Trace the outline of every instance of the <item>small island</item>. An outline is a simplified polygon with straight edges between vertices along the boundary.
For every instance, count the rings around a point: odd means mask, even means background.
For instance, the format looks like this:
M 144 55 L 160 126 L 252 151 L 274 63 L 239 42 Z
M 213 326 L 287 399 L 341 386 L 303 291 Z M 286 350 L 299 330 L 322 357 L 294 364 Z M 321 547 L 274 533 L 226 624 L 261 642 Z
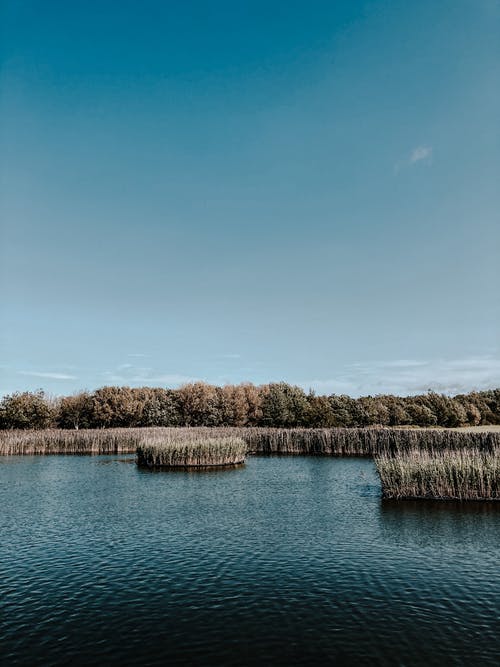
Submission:
M 247 446 L 243 439 L 238 437 L 201 437 L 195 434 L 191 435 L 189 433 L 172 437 L 163 437 L 159 435 L 146 436 L 137 447 L 137 466 L 153 469 L 198 469 L 232 467 L 244 464 Z

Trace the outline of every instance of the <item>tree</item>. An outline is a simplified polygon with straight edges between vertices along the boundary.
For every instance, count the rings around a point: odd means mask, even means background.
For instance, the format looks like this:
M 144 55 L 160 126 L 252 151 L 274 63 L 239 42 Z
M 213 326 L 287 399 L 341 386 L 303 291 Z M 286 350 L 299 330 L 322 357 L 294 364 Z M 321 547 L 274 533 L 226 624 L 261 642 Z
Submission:
M 105 386 L 95 391 L 92 396 L 92 414 L 93 426 L 102 427 L 124 427 L 137 426 L 141 420 L 141 413 L 143 405 L 139 398 L 130 387 L 123 387 Z
M 41 389 L 35 392 L 15 392 L 4 397 L 0 404 L 0 427 L 3 429 L 41 429 L 51 427 L 54 416 L 54 412 L 45 394 Z
M 177 426 L 180 422 L 179 403 L 177 394 L 174 390 L 158 388 L 144 388 L 137 391 L 137 399 L 143 402 L 140 424 L 142 426 Z
M 272 383 L 261 388 L 262 408 L 262 425 L 280 427 L 293 427 L 307 424 L 309 405 L 305 392 L 300 387 L 281 382 L 279 383 Z
M 262 397 L 259 388 L 250 383 L 243 383 L 239 386 L 244 395 L 246 404 L 246 421 L 244 425 L 249 426 L 257 426 L 260 422 L 262 418 Z
M 62 428 L 71 428 L 75 429 L 91 427 L 93 418 L 93 405 L 92 396 L 87 392 L 83 392 L 70 396 L 64 397 L 57 403 L 57 425 Z
M 343 427 L 360 426 L 360 416 L 356 400 L 346 395 L 332 395 L 327 398 L 332 408 L 334 426 Z
M 308 413 L 309 417 L 307 426 L 314 427 L 329 428 L 335 426 L 335 415 L 330 400 L 325 396 L 318 396 L 313 393 L 315 392 L 310 392 L 307 398 L 309 404 Z
M 388 411 L 389 420 L 388 424 L 389 426 L 408 425 L 412 423 L 411 417 L 406 409 L 405 399 L 395 396 L 389 395 L 385 395 L 379 397 L 384 403 Z
M 216 426 L 220 424 L 219 397 L 217 390 L 214 386 L 201 382 L 189 383 L 177 390 L 182 424 L 188 426 Z
M 426 427 L 435 426 L 437 423 L 437 418 L 433 411 L 426 405 L 419 401 L 415 400 L 408 404 L 407 411 L 411 419 L 411 423 L 421 427 Z

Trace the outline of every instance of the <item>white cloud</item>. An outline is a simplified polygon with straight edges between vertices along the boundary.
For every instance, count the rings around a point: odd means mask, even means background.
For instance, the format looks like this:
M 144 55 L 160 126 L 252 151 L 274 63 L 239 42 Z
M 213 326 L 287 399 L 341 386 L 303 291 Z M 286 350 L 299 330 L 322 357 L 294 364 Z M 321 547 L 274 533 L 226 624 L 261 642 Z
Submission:
M 22 371 L 18 371 L 19 375 L 49 379 L 60 380 L 74 380 L 78 379 L 76 376 L 62 373 L 52 372 Z
M 193 382 L 200 381 L 200 378 L 197 378 L 180 374 L 168 374 L 160 375 L 162 374 L 154 376 L 147 376 L 143 377 L 139 376 L 133 377 L 132 380 L 135 383 L 141 383 L 146 385 L 150 383 L 157 384 L 166 385 L 170 387 L 177 386 Z
M 428 146 L 421 145 L 413 149 L 410 156 L 409 161 L 410 164 L 414 164 L 417 162 L 424 160 L 430 160 L 433 151 L 432 147 Z
M 429 362 L 425 361 L 411 360 L 404 359 L 402 360 L 396 360 L 389 362 L 383 362 L 382 365 L 384 366 L 398 368 L 410 368 L 424 366 L 428 365 Z
M 154 386 L 159 385 L 172 387 L 196 381 L 201 379 L 177 373 L 166 373 L 160 372 L 150 367 L 142 367 L 129 364 L 122 364 L 110 371 L 105 371 L 101 374 L 105 382 L 119 385 L 140 386 Z
M 306 389 L 313 388 L 319 393 L 341 393 L 355 396 L 391 393 L 399 395 L 408 395 L 426 392 L 430 389 L 442 393 L 453 395 L 474 390 L 482 390 L 500 387 L 500 359 L 492 356 L 480 356 L 449 360 L 395 360 L 384 362 L 376 361 L 362 364 L 358 363 L 343 367 L 336 379 L 319 379 L 296 383 Z
M 394 173 L 397 174 L 402 170 L 422 161 L 426 164 L 430 164 L 432 160 L 433 150 L 431 146 L 421 145 L 416 147 L 410 152 L 409 156 L 397 162 L 394 166 Z

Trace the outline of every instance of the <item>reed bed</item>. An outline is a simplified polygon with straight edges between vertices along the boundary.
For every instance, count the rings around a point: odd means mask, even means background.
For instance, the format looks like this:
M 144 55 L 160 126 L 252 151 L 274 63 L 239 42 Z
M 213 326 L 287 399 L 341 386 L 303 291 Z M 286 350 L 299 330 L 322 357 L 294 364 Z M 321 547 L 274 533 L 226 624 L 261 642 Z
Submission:
M 129 428 L 70 430 L 53 429 L 49 430 L 25 431 L 5 430 L 0 432 L 0 455 L 43 454 L 101 454 L 134 453 L 145 437 L 157 437 L 167 439 L 187 435 L 202 438 L 238 437 L 245 442 L 250 453 L 261 454 L 347 456 L 374 456 L 385 453 L 409 452 L 414 450 L 431 451 L 473 449 L 490 453 L 500 446 L 500 432 L 436 429 L 375 428 L 304 428 L 284 429 L 280 428 L 210 427 L 179 428 L 171 427 L 152 427 L 148 428 Z
M 185 433 L 167 436 L 159 434 L 144 436 L 137 448 L 137 465 L 152 468 L 199 468 L 233 466 L 244 463 L 247 447 L 246 443 L 240 438 L 232 436 L 220 437 L 202 437 L 198 435 Z
M 251 452 L 262 454 L 288 454 L 346 456 L 365 456 L 372 457 L 378 454 L 405 452 L 415 450 L 430 451 L 472 449 L 489 452 L 500 446 L 500 432 L 481 432 L 448 430 L 444 429 L 385 428 L 367 427 L 369 428 L 287 429 L 271 428 L 239 429 L 240 436 L 245 439 Z
M 500 500 L 500 449 L 492 452 L 486 452 L 475 449 L 433 452 L 415 450 L 394 455 L 384 454 L 376 457 L 375 461 L 381 480 L 383 497 L 395 499 L 474 500 Z
M 39 455 L 62 454 L 87 455 L 135 453 L 143 429 L 119 429 L 73 430 L 51 429 L 32 431 L 18 430 L 0 431 L 0 455 Z

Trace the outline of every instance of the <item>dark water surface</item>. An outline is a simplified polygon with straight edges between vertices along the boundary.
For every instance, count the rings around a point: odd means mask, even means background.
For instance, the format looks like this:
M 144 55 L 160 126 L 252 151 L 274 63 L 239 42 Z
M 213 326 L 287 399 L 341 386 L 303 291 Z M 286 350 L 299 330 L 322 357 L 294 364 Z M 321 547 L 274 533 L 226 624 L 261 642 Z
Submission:
M 364 459 L 251 457 L 243 469 L 201 473 L 152 473 L 136 469 L 132 457 L 0 457 L 0 660 L 2 664 L 195 665 L 500 665 L 500 506 L 494 504 L 382 503 L 374 462 Z

